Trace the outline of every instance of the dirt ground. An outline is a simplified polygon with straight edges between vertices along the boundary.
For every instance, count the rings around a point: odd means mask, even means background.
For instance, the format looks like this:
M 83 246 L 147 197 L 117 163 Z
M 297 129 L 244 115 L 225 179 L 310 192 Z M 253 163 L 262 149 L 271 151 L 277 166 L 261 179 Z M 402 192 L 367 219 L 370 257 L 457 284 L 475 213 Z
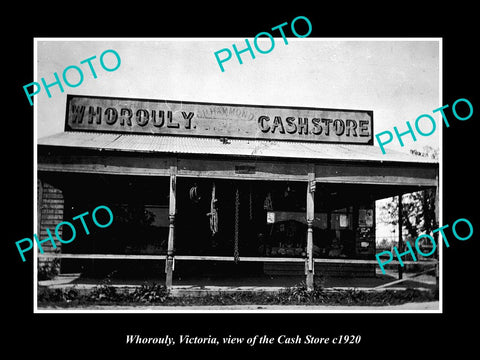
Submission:
M 291 287 L 299 284 L 305 281 L 305 276 L 251 276 L 249 277 L 202 277 L 176 278 L 173 282 L 173 286 L 192 286 L 196 287 L 215 286 L 236 287 L 245 286 L 272 287 L 276 288 L 283 287 Z M 392 282 L 398 279 L 398 275 L 396 271 L 387 270 L 386 274 L 382 274 L 379 269 L 374 277 L 325 277 L 321 282 L 324 288 L 372 288 Z M 102 279 L 88 278 L 76 276 L 70 276 L 67 274 L 59 276 L 55 280 L 42 281 L 38 284 L 44 286 L 59 287 L 67 285 L 86 286 L 92 286 L 102 284 Z M 403 288 L 409 288 L 434 289 L 436 285 L 435 276 L 425 274 L 414 278 L 403 281 L 401 283 L 393 284 L 388 287 Z M 129 286 L 140 285 L 144 283 L 165 283 L 165 278 L 124 279 L 112 278 L 111 285 L 124 286 Z M 408 277 L 413 274 L 406 273 L 404 277 Z

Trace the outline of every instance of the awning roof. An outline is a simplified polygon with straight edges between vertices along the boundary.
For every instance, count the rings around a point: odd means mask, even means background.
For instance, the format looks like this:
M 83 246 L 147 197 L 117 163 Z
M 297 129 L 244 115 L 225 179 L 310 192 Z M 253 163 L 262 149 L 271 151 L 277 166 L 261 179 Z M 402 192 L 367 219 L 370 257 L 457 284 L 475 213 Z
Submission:
M 168 136 L 129 134 L 67 131 L 38 139 L 38 145 L 43 146 L 77 147 L 79 148 L 109 150 L 132 152 L 215 155 L 281 158 L 291 158 L 332 160 L 389 162 L 430 163 L 434 164 L 438 161 L 425 157 L 417 156 L 388 149 L 386 154 L 382 154 L 380 148 L 375 146 L 347 144 L 312 143 L 293 141 L 276 141 L 237 139 L 227 139 L 183 136 Z

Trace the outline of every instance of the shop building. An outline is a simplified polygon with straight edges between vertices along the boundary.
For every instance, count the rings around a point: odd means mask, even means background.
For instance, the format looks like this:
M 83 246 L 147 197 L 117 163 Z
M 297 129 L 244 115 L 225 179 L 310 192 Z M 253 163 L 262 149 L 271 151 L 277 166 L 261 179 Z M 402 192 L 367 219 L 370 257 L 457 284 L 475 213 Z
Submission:
M 81 273 L 87 276 L 104 276 L 114 271 L 125 277 L 158 277 L 169 287 L 177 281 L 196 278 L 300 275 L 311 286 L 316 275 L 374 277 L 378 266 L 375 257 L 375 200 L 438 186 L 438 163 L 432 159 L 391 151 L 384 155 L 373 143 L 373 111 L 185 102 L 67 95 L 65 131 L 38 140 L 38 233 L 41 239 L 48 237 L 45 228 L 54 229 L 58 223 L 101 205 L 109 206 L 114 215 L 113 223 L 106 229 L 100 229 L 87 236 L 78 231 L 75 242 L 57 245 L 57 250 L 45 245 L 43 254 L 38 254 L 40 265 L 55 262 L 61 273 Z

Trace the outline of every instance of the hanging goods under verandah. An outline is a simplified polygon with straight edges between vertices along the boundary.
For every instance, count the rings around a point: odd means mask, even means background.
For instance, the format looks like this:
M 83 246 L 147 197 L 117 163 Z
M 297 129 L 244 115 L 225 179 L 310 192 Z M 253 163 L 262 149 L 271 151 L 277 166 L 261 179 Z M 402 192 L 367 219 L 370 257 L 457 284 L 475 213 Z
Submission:
M 190 188 L 189 193 L 190 200 L 194 203 L 199 203 L 200 199 L 201 201 L 201 197 L 198 193 L 198 187 L 196 183 Z
M 218 232 L 218 212 L 217 205 L 216 190 L 215 183 L 213 183 L 212 188 L 212 192 L 210 206 L 210 212 L 206 215 L 210 217 L 210 229 L 212 233 L 212 237 L 213 236 Z
M 273 205 L 272 201 L 271 194 L 272 193 L 268 192 L 265 198 L 264 203 L 264 210 L 271 211 L 273 211 Z

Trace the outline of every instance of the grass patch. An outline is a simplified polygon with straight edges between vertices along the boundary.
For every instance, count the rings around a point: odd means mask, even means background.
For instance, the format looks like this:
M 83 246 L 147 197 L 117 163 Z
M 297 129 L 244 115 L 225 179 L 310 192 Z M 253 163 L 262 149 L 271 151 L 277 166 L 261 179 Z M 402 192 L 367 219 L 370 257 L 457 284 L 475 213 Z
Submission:
M 364 305 L 377 306 L 397 305 L 412 302 L 438 301 L 438 291 L 423 291 L 415 289 L 375 291 L 351 290 L 326 290 L 320 284 L 315 284 L 314 289 L 309 291 L 304 282 L 295 286 L 276 293 L 264 292 L 239 292 L 215 294 L 208 294 L 201 296 L 186 296 L 172 297 L 164 285 L 153 283 L 146 283 L 130 292 L 120 291 L 110 284 L 110 280 L 106 279 L 103 283 L 86 292 L 81 292 L 74 288 L 52 289 L 41 287 L 38 292 L 38 307 L 45 307 L 51 306 L 58 307 L 71 307 L 95 305 L 110 305 L 125 306 L 148 305 L 179 306 L 258 305 L 353 305 L 360 306 Z

